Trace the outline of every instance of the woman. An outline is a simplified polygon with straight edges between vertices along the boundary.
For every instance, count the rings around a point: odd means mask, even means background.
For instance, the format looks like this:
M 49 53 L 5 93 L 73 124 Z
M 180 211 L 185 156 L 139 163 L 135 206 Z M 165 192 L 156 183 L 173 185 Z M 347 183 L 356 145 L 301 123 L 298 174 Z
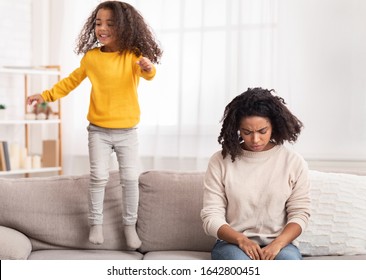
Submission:
M 310 205 L 308 172 L 307 165 L 301 156 L 283 145 L 285 141 L 296 142 L 303 125 L 287 108 L 283 99 L 274 95 L 273 91 L 260 88 L 250 89 L 236 97 L 226 106 L 223 118 L 223 124 L 218 140 L 222 147 L 221 151 L 217 152 L 211 157 L 205 177 L 203 208 L 201 212 L 201 216 L 205 233 L 218 239 L 212 251 L 212 259 L 241 260 L 268 260 L 293 259 L 297 260 L 302 258 L 297 245 L 296 239 L 306 227 L 310 215 L 309 211 Z

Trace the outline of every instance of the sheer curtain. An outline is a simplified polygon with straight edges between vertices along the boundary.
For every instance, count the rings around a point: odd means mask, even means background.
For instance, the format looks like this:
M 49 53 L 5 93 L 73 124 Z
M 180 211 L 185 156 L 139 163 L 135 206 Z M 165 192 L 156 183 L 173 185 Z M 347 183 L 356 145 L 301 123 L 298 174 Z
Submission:
M 152 28 L 164 51 L 161 64 L 157 65 L 157 75 L 153 81 L 140 80 L 139 97 L 142 113 L 139 128 L 141 169 L 173 169 L 200 170 L 205 169 L 209 157 L 220 148 L 217 142 L 217 138 L 220 131 L 220 122 L 225 106 L 233 97 L 251 87 L 259 86 L 273 88 L 276 79 L 275 74 L 276 63 L 275 58 L 276 46 L 277 0 L 137 0 L 128 2 L 138 9 Z M 64 114 L 64 162 L 66 173 L 72 173 L 80 158 L 87 158 L 86 112 L 88 108 L 90 86 L 87 81 L 63 100 Z M 72 51 L 75 45 L 75 40 L 86 18 L 99 1 L 91 0 L 78 1 L 64 0 L 62 8 L 64 12 L 60 20 L 59 56 L 64 76 L 78 66 L 80 58 L 75 56 Z
M 154 82 L 141 83 L 140 97 L 142 116 L 140 127 L 140 151 L 145 165 L 154 168 L 191 169 L 205 169 L 209 156 L 220 148 L 217 141 L 221 125 L 220 121 L 226 104 L 235 96 L 252 86 L 274 87 L 275 62 L 274 55 L 276 45 L 276 1 L 268 0 L 176 0 L 144 1 L 140 0 L 133 3 L 142 13 L 154 30 L 164 49 L 164 55 Z

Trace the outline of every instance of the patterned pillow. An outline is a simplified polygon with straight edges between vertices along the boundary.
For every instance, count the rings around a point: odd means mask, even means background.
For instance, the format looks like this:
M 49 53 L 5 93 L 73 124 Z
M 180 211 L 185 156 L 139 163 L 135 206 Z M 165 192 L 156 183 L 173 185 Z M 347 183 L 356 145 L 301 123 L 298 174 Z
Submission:
M 300 252 L 306 256 L 337 255 L 349 255 L 366 254 L 366 176 L 361 176 L 349 174 L 335 173 L 328 173 L 316 171 L 310 171 L 309 175 L 311 184 L 311 215 L 308 226 L 298 239 Z

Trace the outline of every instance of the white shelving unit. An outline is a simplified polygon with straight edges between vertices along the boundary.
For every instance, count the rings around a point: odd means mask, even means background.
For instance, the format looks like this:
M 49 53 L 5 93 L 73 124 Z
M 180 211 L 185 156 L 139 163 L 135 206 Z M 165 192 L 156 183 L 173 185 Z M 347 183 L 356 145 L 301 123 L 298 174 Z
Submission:
M 57 125 L 57 131 L 58 151 L 56 151 L 58 155 L 58 166 L 52 167 L 47 167 L 24 169 L 12 169 L 8 171 L 0 171 L 0 176 L 15 175 L 23 175 L 27 177 L 30 174 L 35 174 L 53 172 L 57 172 L 58 174 L 62 174 L 62 138 L 61 131 L 61 101 L 56 101 L 57 110 L 53 115 L 55 118 L 43 120 L 28 120 L 24 118 L 28 111 L 27 105 L 25 101 L 27 97 L 34 93 L 30 92 L 29 85 L 30 80 L 35 76 L 54 76 L 56 81 L 60 81 L 60 66 L 28 67 L 14 67 L 10 66 L 8 67 L 0 67 L 0 75 L 4 74 L 11 75 L 22 75 L 24 78 L 24 99 L 24 115 L 23 119 L 19 118 L 13 119 L 0 120 L 0 126 L 24 126 L 24 138 L 25 148 L 30 152 L 30 127 L 40 125 Z M 43 139 L 39 139 L 41 142 Z
M 20 175 L 29 174 L 43 173 L 54 172 L 61 172 L 63 168 L 59 167 L 47 167 L 45 168 L 39 168 L 25 169 L 21 169 L 6 171 L 0 171 L 0 176 Z
M 49 120 L 0 120 L 0 125 L 18 125 L 35 124 L 57 124 L 61 123 L 61 120 L 59 119 L 51 119 Z

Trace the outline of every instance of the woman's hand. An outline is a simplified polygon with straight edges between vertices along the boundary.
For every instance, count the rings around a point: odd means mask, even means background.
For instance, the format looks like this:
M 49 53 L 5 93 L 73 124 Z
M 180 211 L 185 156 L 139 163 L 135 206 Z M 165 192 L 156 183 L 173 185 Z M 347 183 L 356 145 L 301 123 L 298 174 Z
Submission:
M 296 238 L 300 235 L 302 230 L 300 226 L 296 223 L 290 223 L 285 226 L 285 227 L 279 236 L 274 239 L 271 243 L 266 246 L 262 248 L 263 255 L 263 259 L 266 260 L 271 260 L 275 259 L 275 258 L 282 248 L 283 248 L 293 241 Z
M 36 104 L 37 104 L 45 102 L 42 96 L 40 95 L 42 94 L 36 94 L 29 96 L 27 99 L 27 103 L 28 105 L 32 105 L 32 104 L 35 100 Z
M 262 250 L 258 244 L 254 242 L 247 238 L 243 235 L 243 238 L 237 239 L 239 248 L 253 260 L 262 260 L 264 256 Z
M 228 225 L 226 224 L 222 226 L 221 226 L 218 231 L 218 237 L 223 240 L 230 243 L 235 244 L 250 258 L 253 260 L 259 260 L 263 259 L 263 255 L 262 250 L 259 245 L 255 242 L 246 237 L 245 235 L 241 233 L 236 231 Z
M 262 260 L 274 260 L 277 255 L 283 247 L 283 246 L 275 242 L 273 242 L 262 248 L 262 252 L 263 256 Z

